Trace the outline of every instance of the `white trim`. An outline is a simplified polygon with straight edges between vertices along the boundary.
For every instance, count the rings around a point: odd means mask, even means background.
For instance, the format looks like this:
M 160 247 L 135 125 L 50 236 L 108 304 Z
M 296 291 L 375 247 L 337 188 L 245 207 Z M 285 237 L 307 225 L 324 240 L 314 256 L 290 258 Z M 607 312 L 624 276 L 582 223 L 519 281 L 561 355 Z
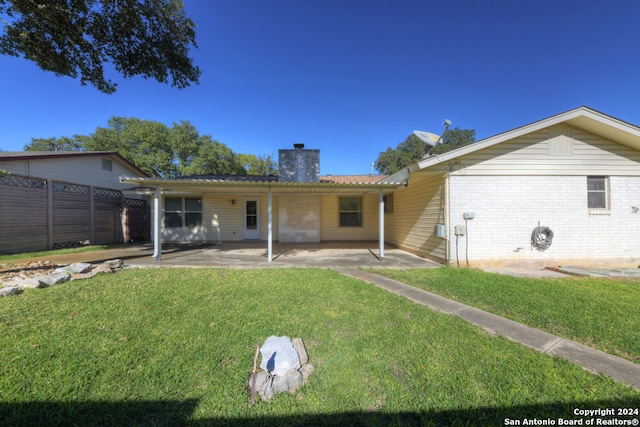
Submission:
M 268 243 L 268 262 L 272 262 L 272 251 L 273 243 L 272 245 L 273 233 L 273 229 L 272 225 L 273 221 L 272 214 L 273 209 L 272 208 L 272 190 L 269 186 L 268 193 L 268 239 L 267 237 Z
M 380 189 L 379 194 L 379 258 L 381 262 L 384 258 L 384 207 L 385 205 L 384 200 L 383 189 Z
M 243 240 L 261 240 L 261 215 L 260 196 L 247 196 L 242 199 L 243 206 L 242 233 Z M 247 201 L 254 201 L 256 204 L 256 229 L 247 229 Z
M 155 187 L 154 204 L 154 252 L 152 256 L 156 261 L 161 261 L 161 253 L 162 249 L 161 244 L 161 205 L 160 201 L 161 197 L 161 191 L 160 187 Z

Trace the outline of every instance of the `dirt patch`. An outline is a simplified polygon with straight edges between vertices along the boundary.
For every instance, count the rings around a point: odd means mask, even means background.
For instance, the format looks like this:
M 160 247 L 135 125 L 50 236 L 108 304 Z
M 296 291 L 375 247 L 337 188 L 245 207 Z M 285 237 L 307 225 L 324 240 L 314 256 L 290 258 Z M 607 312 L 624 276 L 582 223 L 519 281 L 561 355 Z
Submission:
M 35 276 L 43 276 L 52 273 L 59 265 L 54 264 L 49 261 L 35 261 L 25 263 L 8 265 L 4 264 L 0 264 L 0 283 L 3 282 L 9 281 L 15 278 L 31 278 Z

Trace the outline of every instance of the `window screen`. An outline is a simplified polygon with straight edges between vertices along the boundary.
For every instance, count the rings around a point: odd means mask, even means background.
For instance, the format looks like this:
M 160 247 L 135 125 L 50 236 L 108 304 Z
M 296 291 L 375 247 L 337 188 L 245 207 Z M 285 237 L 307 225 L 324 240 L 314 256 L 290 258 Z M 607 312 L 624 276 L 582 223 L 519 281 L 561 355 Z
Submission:
M 607 209 L 607 182 L 606 177 L 600 176 L 588 176 L 587 179 L 587 185 L 588 207 L 590 209 Z
M 362 206 L 363 206 L 362 197 L 340 197 L 339 202 L 339 215 L 340 227 L 361 227 L 363 223 Z

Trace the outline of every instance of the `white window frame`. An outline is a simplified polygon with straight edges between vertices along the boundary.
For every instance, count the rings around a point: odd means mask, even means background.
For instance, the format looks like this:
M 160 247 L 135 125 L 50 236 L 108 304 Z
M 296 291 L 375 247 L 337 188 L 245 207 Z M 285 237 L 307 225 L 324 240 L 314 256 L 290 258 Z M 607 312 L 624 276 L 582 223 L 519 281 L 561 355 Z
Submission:
M 610 198 L 609 177 L 603 176 L 587 176 L 587 206 L 590 213 L 597 214 L 608 213 L 610 210 Z M 599 201 L 593 198 L 600 195 L 603 197 L 598 197 Z
M 349 228 L 360 227 L 364 227 L 364 198 L 361 196 L 338 196 L 338 217 L 339 227 Z M 342 199 L 348 199 L 359 199 L 359 210 L 354 210 L 342 209 Z M 343 214 L 352 215 L 359 215 L 358 219 L 359 224 L 347 224 L 346 221 L 343 225 Z
M 202 215 L 202 197 L 165 197 L 164 202 L 164 220 L 165 228 L 192 228 L 202 226 L 203 222 Z M 167 210 L 167 199 L 176 200 L 180 199 L 180 209 L 175 209 Z M 179 215 L 181 220 L 181 225 L 169 225 L 167 218 L 168 215 Z M 199 214 L 199 218 L 195 224 L 187 225 L 187 216 L 194 214 Z M 197 200 L 201 209 L 195 210 L 191 208 L 187 209 L 188 207 L 187 200 Z

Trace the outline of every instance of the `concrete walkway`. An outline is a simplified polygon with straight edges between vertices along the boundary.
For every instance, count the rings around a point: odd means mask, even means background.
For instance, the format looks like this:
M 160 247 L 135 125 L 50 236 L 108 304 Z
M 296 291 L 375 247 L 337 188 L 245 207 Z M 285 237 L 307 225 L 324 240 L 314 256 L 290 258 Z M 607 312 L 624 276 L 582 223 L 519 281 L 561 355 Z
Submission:
M 492 333 L 499 334 L 507 338 L 539 351 L 543 353 L 561 357 L 575 363 L 596 374 L 601 373 L 625 384 L 640 390 L 640 365 L 631 362 L 586 346 L 527 326 L 472 307 L 405 284 L 394 280 L 354 268 L 339 268 L 335 269 L 345 275 L 362 280 L 426 306 L 435 311 L 460 317 Z

